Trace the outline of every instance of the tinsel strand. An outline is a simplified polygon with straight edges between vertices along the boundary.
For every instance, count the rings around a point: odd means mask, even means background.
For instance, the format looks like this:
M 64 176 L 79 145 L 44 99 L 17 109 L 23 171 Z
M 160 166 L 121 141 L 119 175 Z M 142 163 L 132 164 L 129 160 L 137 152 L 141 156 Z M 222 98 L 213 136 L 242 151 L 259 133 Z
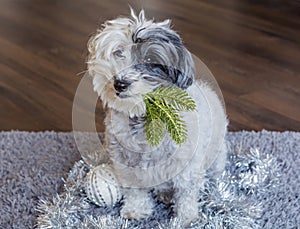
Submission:
M 275 159 L 269 154 L 262 155 L 258 149 L 238 149 L 234 152 L 230 154 L 226 168 L 222 175 L 219 179 L 208 179 L 203 190 L 200 190 L 199 201 L 199 220 L 193 223 L 190 228 L 200 228 L 211 229 L 222 228 L 235 229 L 260 228 L 256 223 L 256 219 L 260 217 L 262 207 L 255 197 L 261 192 L 266 192 L 276 186 L 279 175 L 279 166 Z M 42 229 L 57 228 L 110 229 L 144 228 L 143 222 L 138 223 L 128 220 L 122 218 L 116 214 L 110 215 L 109 210 L 97 208 L 85 197 L 84 188 L 85 177 L 90 167 L 82 161 L 78 161 L 74 166 L 65 182 L 65 191 L 51 200 L 41 200 L 37 210 L 39 214 L 37 221 L 37 227 Z M 182 227 L 180 219 L 176 218 L 172 218 L 168 220 L 156 222 L 156 228 L 178 229 Z M 95 214 L 95 209 L 98 211 L 102 210 L 102 215 Z

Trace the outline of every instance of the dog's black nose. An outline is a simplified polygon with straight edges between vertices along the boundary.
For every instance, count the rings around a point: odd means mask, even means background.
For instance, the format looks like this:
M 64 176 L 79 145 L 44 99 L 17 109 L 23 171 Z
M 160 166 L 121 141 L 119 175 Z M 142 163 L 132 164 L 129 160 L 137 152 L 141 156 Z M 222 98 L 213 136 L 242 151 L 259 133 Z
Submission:
M 131 83 L 130 81 L 122 80 L 115 79 L 114 84 L 114 89 L 115 87 L 116 91 L 121 92 L 125 91 Z

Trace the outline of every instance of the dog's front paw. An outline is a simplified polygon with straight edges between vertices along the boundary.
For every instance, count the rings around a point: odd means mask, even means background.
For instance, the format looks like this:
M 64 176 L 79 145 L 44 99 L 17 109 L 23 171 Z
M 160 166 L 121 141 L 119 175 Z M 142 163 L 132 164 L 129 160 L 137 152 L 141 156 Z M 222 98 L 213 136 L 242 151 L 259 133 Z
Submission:
M 191 226 L 191 224 L 199 219 L 198 203 L 197 200 L 192 201 L 190 200 L 185 201 L 184 199 L 179 199 L 177 203 L 175 203 L 175 208 L 174 210 L 176 215 L 180 220 L 184 228 Z
M 128 219 L 142 220 L 143 219 L 150 215 L 151 215 L 153 208 L 154 204 L 149 194 L 148 190 L 134 189 L 123 189 L 124 203 L 120 212 L 121 217 Z
M 191 226 L 192 223 L 196 221 L 199 217 L 198 212 L 194 211 L 195 212 L 186 212 L 182 214 L 179 215 L 180 220 L 181 218 L 182 223 L 185 228 Z
M 150 204 L 146 204 L 142 206 L 141 205 L 137 206 L 135 206 L 131 204 L 125 204 L 122 208 L 120 212 L 121 217 L 128 219 L 142 220 L 150 215 L 151 215 L 152 211 L 152 205 Z

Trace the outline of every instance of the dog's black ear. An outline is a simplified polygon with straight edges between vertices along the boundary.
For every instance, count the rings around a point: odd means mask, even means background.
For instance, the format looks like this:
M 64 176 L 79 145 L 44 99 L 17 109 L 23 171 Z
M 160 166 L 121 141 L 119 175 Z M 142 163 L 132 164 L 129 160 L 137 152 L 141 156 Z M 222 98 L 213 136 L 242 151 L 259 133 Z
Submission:
M 183 89 L 185 89 L 192 85 L 193 81 L 193 77 L 190 77 L 183 72 L 177 69 L 173 69 L 171 74 L 173 74 L 172 78 L 174 79 L 173 83 L 179 87 Z
M 190 53 L 183 45 L 179 47 L 177 47 L 178 57 L 179 55 L 177 66 L 173 68 L 175 69 L 174 70 L 173 74 L 174 82 L 178 87 L 185 89 L 192 85 L 194 78 L 194 73 L 195 75 L 194 68 L 194 62 Z
M 168 36 L 168 42 L 172 43 L 173 46 L 176 47 L 176 58 L 170 58 L 174 60 L 175 60 L 174 65 L 169 67 L 173 69 L 169 71 L 169 76 L 173 79 L 173 83 L 179 87 L 185 89 L 192 85 L 194 77 L 194 63 L 192 57 L 190 53 L 184 45 L 180 37 L 177 33 L 173 31 L 174 32 L 168 32 L 166 36 L 167 38 Z M 172 61 L 169 63 L 172 64 Z

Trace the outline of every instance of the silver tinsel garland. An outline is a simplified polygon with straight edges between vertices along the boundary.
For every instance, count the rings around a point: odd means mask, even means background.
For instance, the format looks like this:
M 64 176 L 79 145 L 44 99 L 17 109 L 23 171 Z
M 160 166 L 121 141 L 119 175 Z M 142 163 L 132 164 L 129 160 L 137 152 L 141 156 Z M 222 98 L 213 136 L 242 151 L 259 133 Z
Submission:
M 203 228 L 207 229 L 226 228 L 232 229 L 249 228 L 259 228 L 255 221 L 260 217 L 261 211 L 261 206 L 256 197 L 260 192 L 267 192 L 276 186 L 279 176 L 279 165 L 271 155 L 267 154 L 262 156 L 258 149 L 245 149 L 247 150 L 236 149 L 234 153 L 229 154 L 228 162 L 225 170 L 220 179 L 214 180 L 208 177 L 203 190 L 200 190 L 199 201 L 199 220 L 192 224 L 190 228 Z M 138 222 L 121 218 L 118 214 L 121 203 L 113 208 L 105 208 L 97 207 L 88 200 L 85 194 L 84 185 L 84 180 L 86 175 L 89 170 L 89 166 L 82 161 L 78 161 L 70 172 L 64 186 L 65 191 L 51 200 L 41 200 L 37 210 L 39 213 L 37 220 L 37 227 L 43 229 L 50 228 L 54 228 L 113 229 L 140 228 L 177 229 L 182 228 L 180 219 L 167 217 L 163 220 L 154 218 L 147 219 L 143 222 Z

